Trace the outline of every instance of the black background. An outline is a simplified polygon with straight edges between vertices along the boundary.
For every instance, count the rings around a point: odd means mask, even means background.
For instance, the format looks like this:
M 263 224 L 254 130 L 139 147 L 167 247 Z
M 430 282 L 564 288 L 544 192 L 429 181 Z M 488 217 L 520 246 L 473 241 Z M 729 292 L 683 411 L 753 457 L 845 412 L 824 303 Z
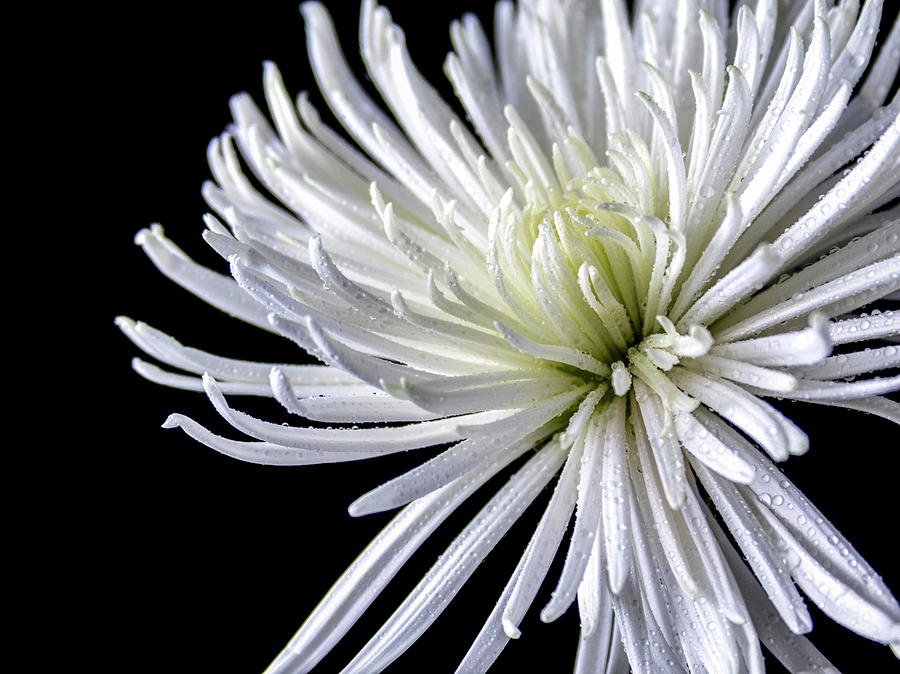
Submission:
M 63 589 L 43 607 L 48 627 L 68 619 L 84 630 L 72 657 L 92 671 L 205 672 L 251 674 L 262 671 L 345 567 L 392 516 L 388 513 L 353 520 L 345 507 L 359 495 L 418 462 L 414 457 L 395 457 L 362 464 L 292 468 L 263 467 L 236 462 L 159 425 L 171 411 L 183 412 L 216 429 L 224 428 L 202 394 L 168 390 L 140 379 L 128 366 L 138 352 L 112 323 L 118 313 L 141 319 L 190 345 L 233 357 L 270 361 L 302 360 L 293 345 L 221 315 L 158 274 L 131 239 L 139 229 L 157 221 L 194 258 L 224 272 L 226 266 L 201 242 L 203 203 L 198 189 L 209 173 L 205 163 L 206 143 L 229 123 L 228 96 L 243 90 L 262 100 L 262 60 L 276 60 L 291 94 L 307 88 L 324 118 L 331 119 L 317 94 L 306 60 L 303 24 L 295 3 L 163 3 L 78 7 L 54 18 L 62 30 L 49 43 L 53 124 L 44 131 L 62 152 L 56 177 L 75 188 L 65 204 L 36 204 L 49 216 L 65 205 L 63 246 L 72 269 L 59 275 L 58 306 L 72 338 L 57 359 L 77 363 L 62 387 L 79 422 L 64 432 L 63 450 L 75 459 L 45 544 L 53 551 L 48 572 Z M 783 405 L 811 436 L 811 451 L 783 468 L 897 591 L 900 573 L 896 560 L 896 426 L 842 410 Z M 429 631 L 388 670 L 394 672 L 452 672 L 488 615 L 541 513 L 546 494 L 509 533 Z M 442 526 L 320 667 L 321 672 L 338 671 L 379 627 L 500 482 L 493 482 Z M 495 671 L 571 671 L 578 637 L 576 609 L 549 626 L 536 618 L 560 571 L 558 562 L 522 626 L 523 638 L 506 646 Z M 452 3 L 387 3 L 405 33 L 415 63 L 452 99 L 440 68 L 449 47 L 448 25 L 462 11 Z M 814 610 L 813 642 L 844 672 L 895 672 L 897 662 L 886 648 L 850 633 Z M 357 2 L 328 2 L 350 60 L 356 63 Z M 288 421 L 277 404 L 234 399 L 237 406 L 272 420 Z M 482 20 L 490 21 L 489 3 L 479 3 Z

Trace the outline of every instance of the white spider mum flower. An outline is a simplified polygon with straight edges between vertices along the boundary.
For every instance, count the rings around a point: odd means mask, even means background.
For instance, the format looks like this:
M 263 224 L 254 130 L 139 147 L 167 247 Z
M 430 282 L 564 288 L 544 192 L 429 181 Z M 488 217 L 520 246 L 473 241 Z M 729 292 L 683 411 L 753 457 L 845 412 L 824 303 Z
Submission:
M 351 504 L 354 516 L 404 507 L 336 583 L 270 668 L 269 673 L 308 672 L 332 648 L 433 530 L 485 482 L 515 462 L 515 471 L 344 671 L 373 673 L 385 669 L 428 628 L 491 549 L 546 485 L 556 485 L 532 538 L 458 672 L 485 671 L 518 630 L 571 524 L 563 570 L 540 617 L 551 622 L 576 602 L 583 627 L 576 672 L 761 672 L 763 644 L 792 672 L 835 671 L 802 634 L 812 626 L 801 592 L 832 618 L 864 636 L 900 649 L 900 606 L 869 565 L 772 463 L 807 451 L 806 435 L 764 399 L 773 397 L 850 408 L 900 422 L 900 405 L 883 395 L 900 389 L 900 376 L 862 376 L 900 367 L 900 313 L 855 313 L 900 289 L 900 99 L 886 100 L 900 62 L 900 29 L 896 23 L 872 60 L 882 2 L 759 0 L 732 13 L 721 0 L 644 0 L 630 16 L 621 0 L 526 0 L 498 4 L 494 49 L 473 16 L 454 24 L 446 71 L 472 124 L 464 123 L 417 72 L 387 11 L 368 0 L 361 7 L 362 58 L 393 117 L 367 96 L 342 57 L 328 12 L 318 2 L 303 5 L 311 64 L 328 104 L 362 152 L 323 123 L 305 96 L 292 103 L 273 64 L 265 66 L 265 93 L 273 126 L 245 94 L 233 98 L 234 127 L 209 147 L 215 183 L 207 185 L 206 241 L 230 264 L 230 277 L 196 265 L 155 227 L 136 238 L 162 272 L 217 308 L 292 340 L 324 364 L 286 366 L 226 359 L 189 347 L 142 323 L 120 318 L 120 327 L 142 350 L 181 373 L 134 361 L 142 376 L 172 386 L 205 391 L 218 413 L 252 441 L 222 438 L 181 414 L 166 421 L 219 452 L 255 463 L 291 465 L 350 461 L 452 444 Z M 231 406 L 227 394 L 271 395 L 292 414 L 345 427 L 290 426 L 258 420 Z M 242 172 L 235 141 L 243 158 L 274 198 L 261 195 Z

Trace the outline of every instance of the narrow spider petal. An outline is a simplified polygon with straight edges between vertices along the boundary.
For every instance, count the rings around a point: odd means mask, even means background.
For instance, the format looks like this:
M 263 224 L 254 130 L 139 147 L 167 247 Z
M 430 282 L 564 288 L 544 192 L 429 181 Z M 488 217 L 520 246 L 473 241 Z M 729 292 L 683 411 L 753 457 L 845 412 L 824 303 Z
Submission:
M 673 126 L 673 122 L 651 97 L 645 95 L 638 94 L 639 98 L 649 111 L 655 123 L 655 128 L 663 138 L 663 147 L 665 154 L 669 185 L 669 204 L 670 226 L 676 230 L 683 230 L 685 223 L 687 205 L 686 201 L 687 193 L 685 171 L 681 147 L 676 136 L 676 132 Z
M 877 140 L 887 129 L 897 115 L 897 104 L 880 109 L 856 128 L 852 128 L 841 138 L 826 150 L 815 156 L 795 175 L 759 216 L 756 221 L 748 230 L 748 239 L 753 239 L 752 232 L 765 233 L 789 213 L 798 217 L 812 205 L 812 200 L 807 197 L 818 185 L 820 190 L 827 185 L 826 181 L 834 172 Z M 806 209 L 800 207 L 806 204 Z
M 842 382 L 807 380 L 803 379 L 799 380 L 797 388 L 791 392 L 779 394 L 784 397 L 798 400 L 813 401 L 822 400 L 827 401 L 850 400 L 883 395 L 900 390 L 900 375 L 889 377 L 878 377 L 870 379 L 851 382 Z
M 726 636 L 729 624 L 708 601 L 701 601 L 696 593 L 692 596 L 686 592 L 673 565 L 677 558 L 679 565 L 681 558 L 672 556 L 664 538 L 651 535 L 653 531 L 648 525 L 657 518 L 653 513 L 653 502 L 649 501 L 650 493 L 643 494 L 635 489 L 636 501 L 646 524 L 641 526 L 638 508 L 632 508 L 633 518 L 632 530 L 635 540 L 635 548 L 642 589 L 648 601 L 655 620 L 671 644 L 680 643 L 685 662 L 690 670 L 704 667 L 708 669 L 727 668 L 732 671 L 737 665 L 736 652 L 731 652 L 731 645 L 718 637 L 719 633 Z M 671 611 L 670 606 L 675 606 L 677 610 Z M 657 527 L 657 533 L 662 534 L 662 530 Z
M 848 174 L 829 190 L 817 205 L 781 234 L 773 244 L 780 258 L 786 262 L 797 258 L 817 241 L 827 235 L 846 220 L 849 215 L 860 210 L 892 183 L 884 176 L 896 171 L 896 153 L 900 138 L 900 119 L 895 112 L 893 121 L 871 148 Z
M 562 442 L 565 447 L 572 446 L 581 435 L 589 422 L 598 404 L 607 391 L 607 386 L 600 386 L 586 396 L 570 419 L 562 438 Z
M 844 578 L 822 564 L 819 559 L 789 533 L 782 523 L 764 508 L 757 508 L 772 528 L 783 550 L 782 554 L 792 567 L 792 574 L 800 587 L 829 616 L 860 634 L 884 643 L 900 642 L 900 612 L 895 604 L 892 610 L 885 610 L 878 604 L 848 587 Z
M 163 428 L 179 428 L 195 440 L 221 453 L 245 462 L 266 465 L 283 465 L 292 466 L 353 461 L 380 456 L 382 452 L 362 450 L 356 451 L 326 452 L 316 449 L 293 448 L 268 442 L 246 441 L 236 441 L 216 435 L 195 421 L 181 414 L 171 414 L 163 424 Z
M 412 503 L 396 515 L 341 576 L 276 659 L 266 670 L 266 674 L 279 674 L 309 670 L 334 647 L 402 566 L 436 528 L 467 498 L 507 464 L 503 461 L 499 461 L 472 472 Z
M 192 347 L 186 347 L 168 335 L 142 322 L 135 322 L 125 317 L 118 317 L 116 323 L 133 342 L 148 354 L 168 364 L 196 374 L 208 373 L 219 381 L 261 382 L 266 381 L 272 368 L 276 366 L 271 363 L 256 363 L 248 361 L 221 357 Z M 351 375 L 336 368 L 318 365 L 276 365 L 279 369 L 291 383 L 325 392 L 331 387 L 346 387 L 348 392 L 362 388 L 374 392 Z
M 533 548 L 533 542 L 530 541 L 487 620 L 456 670 L 456 674 L 464 674 L 471 671 L 487 671 L 505 647 L 513 637 L 504 627 L 503 616 L 510 597 L 514 589 L 517 585 Z
M 281 368 L 273 367 L 269 378 L 272 395 L 291 413 L 317 421 L 346 423 L 376 421 L 419 421 L 432 420 L 440 416 L 425 411 L 408 401 L 397 399 L 375 390 L 346 395 L 322 395 L 298 400 L 298 392 L 291 384 L 286 374 Z
M 775 274 L 781 261 L 770 246 L 762 245 L 742 263 L 726 275 L 699 298 L 676 324 L 677 329 L 681 330 L 692 324 L 709 324 L 747 296 L 758 289 Z M 718 335 L 719 339 L 728 339 L 728 336 Z
M 333 451 L 375 449 L 384 453 L 389 453 L 440 444 L 460 439 L 458 429 L 461 419 L 456 417 L 422 422 L 405 426 L 362 429 L 330 429 L 295 427 L 260 421 L 242 412 L 232 409 L 226 402 L 215 381 L 206 374 L 204 378 L 204 388 L 214 407 L 231 425 L 252 437 L 287 447 Z M 483 420 L 496 416 L 488 412 L 474 417 Z
M 567 408 L 573 405 L 586 391 L 586 386 L 582 388 L 556 396 L 538 405 L 490 424 L 491 432 L 471 436 L 416 468 L 393 479 L 356 500 L 350 507 L 351 514 L 357 516 L 385 510 L 405 504 L 443 484 L 493 456 L 502 453 L 513 453 L 520 454 L 529 447 L 526 439 L 534 443 L 552 434 L 554 420 Z M 441 423 L 454 423 L 454 434 L 461 430 L 458 417 L 441 420 Z
M 548 604 L 541 611 L 541 621 L 551 622 L 560 616 L 575 599 L 578 587 L 589 560 L 593 544 L 598 535 L 601 518 L 601 504 L 598 499 L 590 498 L 590 494 L 599 493 L 602 462 L 602 446 L 611 413 L 607 411 L 601 414 L 596 413 L 587 427 L 578 486 L 578 504 L 572 537 L 561 576 Z
M 508 375 L 496 383 L 487 383 L 480 385 L 467 385 L 469 381 L 458 381 L 464 377 L 449 377 L 437 382 L 423 381 L 406 383 L 402 390 L 403 394 L 418 405 L 426 409 L 446 415 L 489 409 L 515 409 L 535 404 L 552 397 L 567 394 L 576 383 L 571 376 L 562 373 L 556 374 L 547 373 L 544 377 L 527 377 Z
M 671 316 L 680 318 L 685 310 L 696 300 L 703 286 L 716 271 L 729 250 L 740 234 L 740 225 L 743 215 L 736 195 L 732 191 L 725 196 L 726 206 L 725 216 L 694 267 L 682 286 L 671 310 Z
M 739 656 L 746 665 L 748 671 L 757 674 L 764 674 L 765 667 L 759 635 L 751 620 L 747 620 L 736 626 L 734 630 L 730 629 L 730 623 L 725 622 L 726 632 L 737 632 L 732 636 L 736 642 L 735 650 L 739 652 Z M 732 550 L 729 545 L 729 550 L 721 550 L 722 532 L 717 522 L 713 520 L 710 512 L 705 503 L 701 502 L 699 507 L 706 516 L 708 529 L 704 529 L 718 542 L 716 553 L 718 558 L 724 563 L 725 553 Z M 737 592 L 742 606 L 746 606 L 740 589 L 731 572 L 727 568 L 723 571 L 728 575 Z M 748 616 L 750 609 L 745 609 Z
M 601 529 L 596 532 L 587 564 L 576 594 L 578 613 L 580 618 L 582 635 L 591 636 L 602 620 L 601 612 L 608 612 L 608 589 L 606 583 L 606 575 L 602 566 L 605 554 L 601 544 L 602 524 Z
M 566 456 L 558 444 L 551 442 L 539 452 L 521 469 L 510 480 L 459 535 L 405 601 L 343 671 L 348 672 L 379 671 L 396 659 L 440 614 L 459 589 L 494 546 L 561 466 Z
M 584 448 L 584 434 L 570 451 L 553 493 L 549 502 L 523 556 L 521 570 L 505 604 L 502 615 L 502 626 L 505 634 L 510 638 L 517 639 L 521 634 L 518 625 L 533 601 L 554 557 L 567 527 L 576 503 L 576 490 Z
M 711 348 L 712 354 L 764 366 L 782 367 L 796 365 L 818 366 L 832 351 L 831 329 L 828 323 L 820 313 L 810 315 L 810 327 L 801 331 L 784 333 L 718 344 Z
M 789 160 L 809 122 L 809 117 L 816 111 L 828 81 L 831 59 L 831 47 L 829 33 L 824 21 L 820 19 L 815 22 L 812 41 L 805 58 L 802 73 L 786 104 L 787 114 L 783 114 L 779 124 L 775 125 L 772 135 L 768 138 L 754 166 L 750 167 L 751 177 L 741 192 L 740 199 L 741 210 L 749 222 L 761 209 L 774 193 L 774 186 Z
M 880 338 L 895 337 L 900 334 L 900 311 L 887 311 L 883 312 L 874 312 L 870 315 L 866 315 L 855 318 L 849 318 L 833 322 L 829 327 L 830 339 L 837 345 Z
M 764 592 L 757 581 L 719 529 L 715 527 L 714 531 L 718 539 L 723 543 L 722 548 L 754 618 L 754 625 L 759 635 L 759 639 L 767 648 L 789 671 L 804 672 L 820 672 L 824 674 L 838 674 L 838 670 L 805 638 L 792 632 L 782 620 L 777 611 L 768 601 Z
M 625 460 L 626 445 L 625 424 L 625 399 L 620 397 L 612 403 L 604 440 L 603 461 L 601 474 L 602 504 L 602 528 L 610 590 L 617 594 L 621 591 L 630 568 L 632 548 L 630 542 L 631 534 L 630 529 L 631 519 L 629 510 L 631 498 L 631 482 Z
M 830 83 L 831 87 L 837 86 L 837 82 L 843 79 L 848 80 L 852 85 L 856 83 L 865 70 L 875 43 L 879 21 L 881 17 L 883 0 L 868 0 L 863 6 L 850 36 L 841 52 L 835 60 L 832 66 L 833 77 Z
M 363 145 L 364 149 L 390 170 L 424 201 L 433 175 L 420 160 L 413 160 L 414 152 L 393 123 L 365 94 L 353 76 L 341 53 L 330 17 L 322 5 L 316 2 L 307 2 L 300 6 L 308 25 L 307 38 L 310 61 L 321 90 L 325 94 L 331 108 L 351 132 L 354 138 Z M 390 151 L 377 139 L 373 130 L 374 125 L 390 137 L 392 146 Z
M 883 226 L 860 237 L 852 239 L 847 245 L 832 251 L 821 259 L 771 286 L 731 313 L 728 322 L 733 323 L 779 303 L 794 299 L 811 289 L 839 278 L 866 265 L 874 263 L 900 251 L 900 220 L 887 221 Z
M 520 351 L 541 359 L 565 363 L 585 371 L 602 376 L 607 376 L 612 373 L 608 366 L 594 358 L 589 353 L 578 351 L 569 347 L 538 344 L 516 333 L 500 323 L 495 323 L 497 330 L 507 342 Z
M 870 68 L 860 92 L 860 96 L 874 108 L 882 105 L 887 96 L 890 89 L 889 83 L 895 80 L 900 63 L 896 57 L 898 48 L 900 48 L 900 22 L 896 18 L 886 40 L 881 43 L 879 55 Z
M 883 418 L 896 424 L 900 425 L 900 403 L 885 397 L 875 396 L 874 397 L 857 399 L 832 401 L 834 400 L 810 400 L 805 402 L 828 406 L 840 407 L 859 411 L 875 415 Z
M 649 674 L 655 671 L 660 671 L 659 667 L 669 665 L 670 670 L 677 674 L 686 674 L 686 670 L 679 666 L 669 647 L 664 640 L 658 638 L 657 628 L 650 614 L 642 604 L 643 595 L 631 580 L 623 590 L 620 597 L 614 596 L 612 600 L 615 612 L 620 616 L 620 626 L 624 647 L 628 657 L 629 664 L 635 674 Z M 626 602 L 630 605 L 628 609 L 624 608 Z
M 659 397 L 653 395 L 647 386 L 639 380 L 634 383 L 635 397 L 639 407 L 641 424 L 645 430 L 662 484 L 667 502 L 671 508 L 678 509 L 683 505 L 686 489 L 683 456 L 680 445 L 670 424 L 664 420 L 663 406 Z
M 695 486 L 690 483 L 686 489 L 685 501 L 682 508 L 683 516 L 688 524 L 686 528 L 694 544 L 685 546 L 692 558 L 691 563 L 694 568 L 703 568 L 714 602 L 723 616 L 736 625 L 742 625 L 750 621 L 749 614 L 730 571 L 723 560 L 721 550 L 710 532 L 710 525 L 704 511 Z
M 677 367 L 672 374 L 673 379 L 704 404 L 717 412 L 749 435 L 777 460 L 785 460 L 789 454 L 788 438 L 777 417 L 777 412 L 762 406 L 762 402 L 746 393 L 742 389 L 719 379 L 711 379 L 696 373 Z
M 203 300 L 229 314 L 264 329 L 269 329 L 266 319 L 266 311 L 244 293 L 240 289 L 233 279 L 211 271 L 195 263 L 163 235 L 163 230 L 158 224 L 149 229 L 142 230 L 135 236 L 135 242 L 142 247 L 152 261 L 162 273 Z
M 716 332 L 718 338 L 724 341 L 732 341 L 748 337 L 781 323 L 816 310 L 835 311 L 831 307 L 840 306 L 840 313 L 852 310 L 888 293 L 900 288 L 900 255 L 895 255 L 882 261 L 872 264 L 822 285 L 794 299 L 786 301 L 762 311 L 755 315 L 724 328 Z
M 139 375 L 152 382 L 177 389 L 203 392 L 203 383 L 201 377 L 177 374 L 165 370 L 135 357 L 132 361 L 132 367 Z M 221 382 L 221 388 L 224 393 L 240 395 L 268 396 L 270 390 L 268 386 L 259 383 L 237 382 Z
M 900 612 L 900 606 L 875 572 L 830 523 L 771 462 L 758 454 L 753 457 L 745 456 L 757 466 L 757 478 L 744 489 L 748 489 L 755 495 L 755 499 L 748 499 L 748 503 L 759 503 L 757 510 L 771 526 L 771 519 L 763 510 L 770 511 L 778 518 L 794 540 L 805 549 L 805 555 L 812 555 L 809 559 L 839 577 L 845 591 L 851 590 L 897 622 Z M 742 453 L 747 454 L 745 449 L 741 448 Z
M 621 639 L 618 633 L 614 617 L 614 612 L 608 608 L 604 614 L 604 623 L 589 635 L 582 634 L 579 640 L 574 674 L 617 674 L 628 671 L 627 661 L 621 645 Z
M 824 360 L 818 366 L 796 367 L 791 370 L 795 375 L 806 378 L 815 378 L 821 380 L 830 380 L 847 378 L 880 370 L 900 367 L 900 348 L 893 346 L 886 346 L 878 348 L 870 349 L 833 356 Z
M 685 555 L 683 544 L 677 533 L 676 514 L 665 502 L 655 463 L 651 458 L 652 450 L 645 430 L 637 417 L 635 432 L 637 454 L 642 468 L 641 472 L 646 489 L 645 494 L 650 505 L 650 511 L 659 541 L 672 572 L 679 585 L 688 597 L 695 599 L 700 596 L 699 586 Z
M 710 374 L 744 384 L 751 384 L 758 388 L 774 392 L 789 392 L 798 389 L 798 381 L 794 376 L 788 373 L 717 355 L 709 354 L 693 360 L 691 364 Z
M 735 487 L 718 477 L 701 465 L 694 463 L 695 469 L 706 490 L 750 564 L 757 579 L 789 628 L 796 634 L 806 633 L 812 629 L 812 621 L 801 597 L 789 576 L 789 571 L 758 518 Z
M 697 418 L 705 416 L 702 408 L 692 413 L 683 413 L 675 416 L 675 427 L 679 440 L 685 449 L 705 465 L 724 477 L 739 483 L 747 483 L 753 478 L 753 467 L 739 456 L 731 447 L 718 437 Z
M 661 630 L 663 637 L 670 644 L 677 644 L 678 618 L 671 613 L 669 609 L 674 592 L 665 583 L 663 579 L 667 577 L 666 571 L 662 566 L 665 562 L 648 538 L 647 522 L 641 511 L 646 509 L 637 504 L 644 499 L 635 498 L 633 493 L 629 504 L 630 528 L 633 544 L 633 565 L 631 570 L 646 598 L 648 606 Z

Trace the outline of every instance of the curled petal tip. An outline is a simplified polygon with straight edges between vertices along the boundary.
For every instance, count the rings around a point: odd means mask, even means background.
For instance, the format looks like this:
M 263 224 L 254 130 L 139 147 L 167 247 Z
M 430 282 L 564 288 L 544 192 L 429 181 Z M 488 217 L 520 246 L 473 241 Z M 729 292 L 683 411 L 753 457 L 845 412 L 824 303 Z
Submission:
M 142 246 L 146 243 L 148 238 L 151 234 L 150 230 L 146 228 L 143 228 L 136 233 L 133 240 L 136 245 Z
M 161 427 L 165 429 L 169 429 L 176 428 L 181 426 L 181 415 L 172 413 L 168 416 L 163 423 Z
M 348 507 L 348 513 L 352 518 L 361 517 L 377 511 L 368 508 L 365 497 L 364 495 L 352 503 Z
M 521 632 L 517 626 L 507 617 L 504 616 L 502 620 L 502 625 L 504 633 L 511 639 L 517 639 L 521 636 Z

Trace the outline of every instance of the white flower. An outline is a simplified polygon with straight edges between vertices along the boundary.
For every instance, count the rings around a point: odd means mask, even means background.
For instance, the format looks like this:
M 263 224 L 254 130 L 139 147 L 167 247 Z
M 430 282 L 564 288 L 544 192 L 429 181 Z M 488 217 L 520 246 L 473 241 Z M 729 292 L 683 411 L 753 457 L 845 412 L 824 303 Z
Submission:
M 472 17 L 455 24 L 446 69 L 475 132 L 417 74 L 387 10 L 364 1 L 361 36 L 363 60 L 394 118 L 366 96 L 341 56 L 328 13 L 317 3 L 304 4 L 312 66 L 327 102 L 364 154 L 327 126 L 303 96 L 293 105 L 273 64 L 266 64 L 264 87 L 274 127 L 244 94 L 233 99 L 234 128 L 209 146 L 215 183 L 203 192 L 212 209 L 204 239 L 230 264 L 231 277 L 195 265 L 156 226 L 136 238 L 161 271 L 215 307 L 290 339 L 325 364 L 289 366 L 230 360 L 191 348 L 144 324 L 121 318 L 118 324 L 142 350 L 185 375 L 135 360 L 137 372 L 156 382 L 205 391 L 218 413 L 253 441 L 227 439 L 176 413 L 165 422 L 217 450 L 248 462 L 289 465 L 347 461 L 455 443 L 359 499 L 349 508 L 355 516 L 405 506 L 336 583 L 268 672 L 307 672 L 334 646 L 420 544 L 460 503 L 496 474 L 516 462 L 514 475 L 465 529 L 345 671 L 381 672 L 427 629 L 498 540 L 544 487 L 556 482 L 540 523 L 459 671 L 484 671 L 515 637 L 575 514 L 564 567 L 541 618 L 551 622 L 577 601 L 582 627 L 577 672 L 760 672 L 763 644 L 791 671 L 835 671 L 802 634 L 812 627 L 801 591 L 831 617 L 864 636 L 900 649 L 900 606 L 872 569 L 772 463 L 808 450 L 806 434 L 762 398 L 773 397 L 851 408 L 900 422 L 900 405 L 883 395 L 900 389 L 900 376 L 856 377 L 900 366 L 900 313 L 870 311 L 869 304 L 900 291 L 900 99 L 884 104 L 900 62 L 900 30 L 896 22 L 871 63 L 883 3 L 759 1 L 728 16 L 724 2 L 646 0 L 631 21 L 619 0 L 523 0 L 498 4 L 495 51 Z M 256 419 L 230 406 L 225 394 L 271 395 L 292 414 L 345 427 L 285 426 Z M 234 142 L 274 199 L 259 194 L 241 171 Z

